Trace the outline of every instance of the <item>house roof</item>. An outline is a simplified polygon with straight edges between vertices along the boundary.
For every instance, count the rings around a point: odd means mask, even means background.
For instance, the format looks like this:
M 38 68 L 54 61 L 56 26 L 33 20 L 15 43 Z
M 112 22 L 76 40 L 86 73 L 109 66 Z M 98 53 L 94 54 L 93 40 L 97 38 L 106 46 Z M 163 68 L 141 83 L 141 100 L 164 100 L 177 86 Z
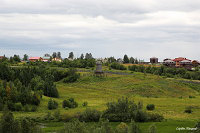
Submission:
M 41 59 L 41 57 L 30 57 L 29 60 L 37 60 Z
M 191 60 L 182 60 L 181 63 L 191 63 Z
M 200 64 L 200 61 L 196 60 L 194 60 L 191 62 L 196 62 Z
M 172 60 L 176 62 L 177 61 L 189 60 L 183 57 L 179 57 Z
M 167 60 L 165 60 L 164 63 L 174 63 L 176 62 L 170 59 Z
M 46 56 L 42 58 L 45 60 L 49 60 L 50 58 L 51 57 L 46 57 Z

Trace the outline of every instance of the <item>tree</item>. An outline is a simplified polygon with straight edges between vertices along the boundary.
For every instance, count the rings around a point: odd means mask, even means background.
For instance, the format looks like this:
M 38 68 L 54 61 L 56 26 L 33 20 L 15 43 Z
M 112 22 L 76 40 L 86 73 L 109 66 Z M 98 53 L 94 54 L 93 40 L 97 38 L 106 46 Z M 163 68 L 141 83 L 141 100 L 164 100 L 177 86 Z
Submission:
M 91 53 L 86 53 L 85 58 L 86 59 L 92 59 L 93 58 Z
M 56 52 L 53 52 L 52 57 L 54 58 L 58 57 L 57 56 Z
M 16 62 L 20 62 L 21 61 L 19 55 L 14 55 L 13 60 Z
M 84 55 L 82 54 L 81 53 L 80 59 L 84 59 Z
M 69 58 L 70 59 L 74 59 L 74 55 L 72 51 L 71 53 L 70 51 L 68 59 Z
M 14 125 L 17 124 L 15 122 L 13 114 L 9 111 L 7 107 L 6 106 L 3 112 L 3 116 L 2 114 L 0 125 L 1 125 L 1 132 L 6 133 L 11 133 L 19 131 L 15 128 L 19 127 Z
M 25 54 L 24 55 L 23 61 L 27 61 L 28 60 L 28 56 L 29 55 Z
M 129 63 L 129 59 L 127 55 L 125 54 L 123 59 L 124 63 Z
M 61 58 L 61 52 L 57 52 L 57 57 L 60 58 Z
M 131 57 L 129 62 L 133 64 L 135 63 L 135 59 L 132 57 Z

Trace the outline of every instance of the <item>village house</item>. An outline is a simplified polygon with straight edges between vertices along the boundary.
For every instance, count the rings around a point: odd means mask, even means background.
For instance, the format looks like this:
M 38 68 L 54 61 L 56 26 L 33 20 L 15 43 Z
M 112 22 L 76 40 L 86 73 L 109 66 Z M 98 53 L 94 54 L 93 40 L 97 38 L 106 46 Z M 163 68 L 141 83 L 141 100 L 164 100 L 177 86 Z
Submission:
M 53 57 L 52 61 L 61 62 L 62 62 L 62 59 L 60 58 L 56 58 L 58 57 L 54 58 Z
M 186 58 L 180 57 L 173 59 L 164 59 L 163 64 L 163 65 L 171 67 L 181 68 L 185 68 L 189 70 L 192 70 L 193 65 L 192 61 Z
M 195 68 L 196 67 L 200 66 L 200 61 L 194 60 L 193 59 L 192 64 Z
M 163 65 L 170 67 L 175 67 L 176 63 L 176 62 L 170 59 L 166 59 L 163 61 Z
M 31 62 L 42 61 L 42 58 L 40 57 L 30 57 L 29 60 Z
M 43 58 L 42 59 L 43 62 L 50 62 L 51 57 L 50 56 L 49 54 L 45 54 Z
M 0 60 L 4 58 L 4 56 L 0 56 Z

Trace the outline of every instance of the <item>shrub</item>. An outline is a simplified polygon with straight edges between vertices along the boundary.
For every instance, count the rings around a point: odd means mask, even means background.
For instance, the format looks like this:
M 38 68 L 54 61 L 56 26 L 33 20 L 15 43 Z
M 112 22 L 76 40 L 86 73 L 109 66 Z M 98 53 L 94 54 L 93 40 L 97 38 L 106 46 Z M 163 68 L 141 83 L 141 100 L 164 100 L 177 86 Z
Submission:
M 22 107 L 23 108 L 21 103 L 15 103 L 15 111 L 22 111 Z
M 195 96 L 189 96 L 189 98 L 195 98 Z
M 75 118 L 75 116 L 73 114 L 66 112 L 63 114 L 62 115 L 61 119 L 62 117 L 62 121 L 68 122 Z
M 67 77 L 65 78 L 64 78 L 63 82 L 66 83 L 71 83 L 76 81 L 80 78 L 80 74 L 78 73 L 76 73 L 76 69 L 72 68 L 70 68 L 67 73 Z
M 78 103 L 73 99 L 75 98 L 69 98 L 68 100 L 64 100 L 62 105 L 64 109 L 65 108 L 67 107 L 70 108 L 74 108 L 78 107 Z
M 188 108 L 187 106 L 184 112 L 187 113 L 192 113 L 192 107 L 188 106 Z
M 34 104 L 31 109 L 32 112 L 36 112 L 37 108 L 36 104 L 35 106 Z
M 60 116 L 60 110 L 56 110 L 53 115 L 56 120 L 60 121 L 61 117 Z
M 147 110 L 154 110 L 155 109 L 155 105 L 153 104 L 148 104 L 146 107 Z
M 141 131 L 139 127 L 139 125 L 138 125 L 133 121 L 131 121 L 129 130 L 130 132 L 131 133 L 140 133 Z
M 149 133 L 156 133 L 157 131 L 156 130 L 156 126 L 155 125 L 151 125 L 149 128 Z
M 140 101 L 138 103 L 138 109 L 141 110 L 143 109 L 143 103 L 144 102 Z
M 56 109 L 58 106 L 58 104 L 55 100 L 51 99 L 50 99 L 48 103 L 48 108 L 49 110 Z
M 84 107 L 88 105 L 88 102 L 85 102 L 82 104 Z
M 148 114 L 145 112 L 141 110 L 138 110 L 136 113 L 135 117 L 135 121 L 138 122 L 146 122 L 148 119 Z
M 54 120 L 54 119 L 51 114 L 51 112 L 46 112 L 48 113 L 44 116 L 44 120 L 51 121 L 49 120 Z
M 112 69 L 123 70 L 127 70 L 127 68 L 125 66 L 115 62 L 113 64 L 112 62 L 110 66 Z
M 128 133 L 128 125 L 126 123 L 122 122 L 116 127 L 116 132 L 119 133 Z
M 98 122 L 100 118 L 101 114 L 100 112 L 94 109 L 86 109 L 82 114 L 81 112 L 79 119 L 80 121 L 89 122 Z
M 25 112 L 29 112 L 30 111 L 29 106 L 27 103 L 25 106 L 24 104 L 24 110 Z
M 165 118 L 163 116 L 156 113 L 152 114 L 149 113 L 148 116 L 148 121 L 153 122 L 160 122 Z

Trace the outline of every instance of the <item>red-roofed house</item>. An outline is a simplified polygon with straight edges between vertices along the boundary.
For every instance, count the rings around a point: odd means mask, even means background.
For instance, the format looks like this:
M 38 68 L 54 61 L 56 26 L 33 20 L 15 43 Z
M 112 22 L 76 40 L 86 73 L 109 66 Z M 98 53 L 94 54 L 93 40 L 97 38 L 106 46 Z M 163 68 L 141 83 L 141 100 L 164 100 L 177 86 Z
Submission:
M 31 62 L 41 61 L 43 59 L 40 57 L 30 57 L 29 60 Z
M 163 63 L 163 65 L 167 66 L 181 68 L 179 67 L 185 68 L 189 70 L 191 70 L 193 66 L 192 61 L 186 58 L 180 57 L 178 58 L 176 58 L 172 60 L 168 59 L 165 59 Z
M 193 59 L 192 63 L 194 67 L 200 66 L 200 61 L 194 60 Z
M 185 60 L 189 60 L 188 59 L 181 57 L 179 57 L 172 60 L 176 63 L 176 67 L 178 67 L 182 64 L 180 62 Z
M 4 58 L 4 56 L 0 56 L 0 60 Z

